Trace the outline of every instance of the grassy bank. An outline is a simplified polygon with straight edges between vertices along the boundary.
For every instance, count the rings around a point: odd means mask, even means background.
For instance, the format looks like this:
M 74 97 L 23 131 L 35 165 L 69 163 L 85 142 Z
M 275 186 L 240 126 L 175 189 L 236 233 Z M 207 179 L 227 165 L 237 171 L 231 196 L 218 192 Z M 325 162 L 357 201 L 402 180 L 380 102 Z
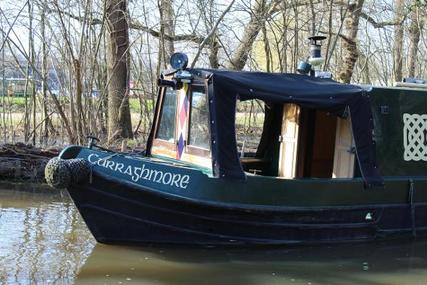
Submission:
M 25 112 L 25 105 L 31 106 L 32 102 L 32 98 L 28 97 L 26 98 L 22 96 L 18 97 L 4 96 L 6 97 L 0 96 L 0 111 L 2 112 L 6 111 L 17 112 Z M 131 112 L 136 113 L 141 113 L 141 106 L 139 98 L 133 97 L 129 99 L 129 104 Z M 154 105 L 151 100 L 146 102 L 148 110 L 152 111 Z M 66 97 L 57 97 L 61 102 L 68 103 L 69 99 Z M 40 95 L 36 95 L 37 104 L 40 104 L 43 99 Z M 91 98 L 94 102 L 98 101 L 97 98 Z

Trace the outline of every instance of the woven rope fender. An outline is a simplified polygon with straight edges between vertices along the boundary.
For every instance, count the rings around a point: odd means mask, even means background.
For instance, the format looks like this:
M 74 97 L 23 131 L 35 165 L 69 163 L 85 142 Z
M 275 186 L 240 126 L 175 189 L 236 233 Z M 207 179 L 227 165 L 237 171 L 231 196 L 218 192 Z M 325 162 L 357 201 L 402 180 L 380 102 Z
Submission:
M 71 179 L 71 173 L 68 167 L 66 160 L 61 159 L 58 157 L 54 157 L 48 162 L 45 168 L 45 179 L 48 185 L 58 189 L 65 188 L 70 185 Z
M 51 186 L 58 189 L 65 188 L 73 184 L 77 184 L 82 183 L 88 181 L 91 169 L 90 163 L 87 160 L 79 158 L 75 159 L 60 159 L 59 157 L 55 157 L 50 160 L 47 164 L 45 168 L 45 178 L 47 183 Z
M 65 160 L 69 169 L 71 173 L 71 183 L 73 184 L 77 184 L 85 182 L 89 180 L 90 173 L 91 171 L 91 167 L 90 163 L 86 160 L 82 158 L 78 158 L 74 159 L 71 159 Z

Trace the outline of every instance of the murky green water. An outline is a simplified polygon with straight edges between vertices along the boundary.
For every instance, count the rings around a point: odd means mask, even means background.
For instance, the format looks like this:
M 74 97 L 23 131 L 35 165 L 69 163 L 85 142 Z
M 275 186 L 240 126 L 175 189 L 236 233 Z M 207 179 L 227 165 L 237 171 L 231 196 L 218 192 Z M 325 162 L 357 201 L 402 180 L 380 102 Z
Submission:
M 412 242 L 396 242 L 390 243 L 291 248 L 235 249 L 148 247 L 137 248 L 97 244 L 94 240 L 65 191 L 61 192 L 45 187 L 37 187 L 29 185 L 9 185 L 0 183 L 0 284 L 177 284 L 181 285 L 196 284 L 225 284 L 242 285 L 269 284 L 303 284 L 307 285 L 324 284 L 356 285 L 405 284 L 427 284 L 427 240 Z

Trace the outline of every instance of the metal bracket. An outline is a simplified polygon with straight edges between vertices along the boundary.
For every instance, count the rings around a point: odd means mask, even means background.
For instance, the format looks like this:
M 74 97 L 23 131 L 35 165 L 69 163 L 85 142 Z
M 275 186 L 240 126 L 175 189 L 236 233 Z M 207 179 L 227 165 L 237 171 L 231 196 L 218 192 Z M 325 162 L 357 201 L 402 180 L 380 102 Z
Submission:
M 351 154 L 356 154 L 356 148 L 357 147 L 353 146 L 351 147 L 346 151 Z
M 409 179 L 409 199 L 410 213 L 412 229 L 412 234 L 415 239 L 416 236 L 416 232 L 415 213 L 415 204 L 414 202 L 415 188 L 413 179 Z
M 88 144 L 88 148 L 91 149 L 95 146 L 97 146 L 96 143 L 100 141 L 97 137 L 89 135 L 87 137 L 88 141 L 89 139 Z

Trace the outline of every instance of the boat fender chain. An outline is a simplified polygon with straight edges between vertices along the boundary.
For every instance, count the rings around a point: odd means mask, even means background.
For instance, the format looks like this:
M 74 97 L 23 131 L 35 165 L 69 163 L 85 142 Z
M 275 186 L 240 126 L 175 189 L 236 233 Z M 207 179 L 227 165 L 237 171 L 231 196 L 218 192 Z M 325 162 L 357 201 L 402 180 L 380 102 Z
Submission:
M 89 180 L 91 171 L 91 167 L 90 163 L 86 160 L 81 158 L 67 159 L 62 159 L 58 157 L 53 157 L 47 164 L 45 168 L 45 179 L 48 185 L 58 189 L 65 188 L 71 185 L 83 183 Z

